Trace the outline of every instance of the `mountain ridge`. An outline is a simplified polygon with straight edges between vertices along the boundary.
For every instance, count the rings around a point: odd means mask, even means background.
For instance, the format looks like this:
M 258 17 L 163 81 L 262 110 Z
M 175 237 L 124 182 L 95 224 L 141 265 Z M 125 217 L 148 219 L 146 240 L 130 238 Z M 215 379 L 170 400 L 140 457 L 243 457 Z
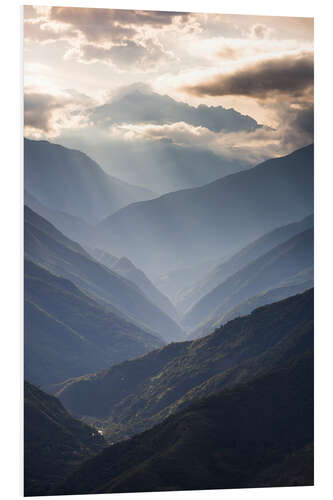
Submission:
M 53 273 L 69 279 L 79 288 L 109 310 L 150 331 L 163 336 L 167 339 L 178 339 L 183 337 L 183 332 L 178 324 L 156 306 L 152 304 L 143 292 L 132 282 L 110 270 L 95 260 L 77 243 L 66 237 L 51 224 L 27 207 L 25 207 L 25 256 L 37 264 L 45 266 Z
M 274 229 L 301 219 L 313 213 L 313 145 L 295 151 L 288 156 L 270 160 L 250 169 L 224 177 L 202 187 L 169 193 L 153 200 L 131 204 L 105 219 L 96 226 L 100 233 L 100 244 L 105 249 L 117 255 L 125 255 L 137 266 L 149 274 L 157 274 L 163 261 L 164 271 L 196 265 L 203 260 L 220 259 L 229 253 L 237 251 L 257 238 Z
M 143 431 L 158 423 L 169 415 L 185 407 L 199 397 L 204 397 L 218 390 L 267 372 L 274 366 L 279 366 L 295 355 L 313 347 L 313 289 L 273 304 L 264 306 L 241 318 L 236 318 L 206 337 L 196 340 L 170 344 L 132 361 L 127 361 L 89 377 L 82 377 L 68 381 L 55 389 L 57 395 L 66 407 L 75 415 L 91 417 L 103 424 L 106 438 L 110 441 L 118 441 Z
M 57 489 L 57 493 L 108 493 L 216 489 L 271 486 L 313 485 L 313 351 L 309 350 L 302 355 L 294 357 L 283 369 L 274 370 L 247 383 L 237 385 L 194 403 L 188 408 L 168 418 L 151 429 L 130 439 L 109 447 L 96 457 L 86 462 Z
M 312 228 L 298 234 L 273 248 L 268 252 L 262 255 L 232 275 L 197 302 L 185 315 L 182 320 L 183 324 L 190 328 L 194 328 L 222 315 L 233 307 L 257 294 L 274 287 L 278 286 L 280 282 L 289 278 L 309 267 L 313 267 L 314 235 Z
M 52 209 L 59 210 L 82 218 L 89 223 L 94 223 L 131 202 L 141 199 L 148 199 L 154 197 L 154 193 L 141 187 L 132 186 L 107 174 L 99 165 L 86 154 L 79 150 L 67 148 L 61 145 L 46 141 L 39 141 L 24 138 L 24 187 L 43 204 Z

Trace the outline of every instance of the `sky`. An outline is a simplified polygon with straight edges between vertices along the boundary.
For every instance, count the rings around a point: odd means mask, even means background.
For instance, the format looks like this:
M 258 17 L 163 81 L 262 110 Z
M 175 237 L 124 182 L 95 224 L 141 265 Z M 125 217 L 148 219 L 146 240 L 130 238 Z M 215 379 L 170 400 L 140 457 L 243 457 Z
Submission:
M 100 162 L 105 169 L 113 171 L 107 160 L 110 150 L 117 151 L 117 161 L 121 162 L 128 151 L 148 153 L 160 145 L 177 146 L 178 150 L 195 148 L 225 159 L 255 164 L 267 158 L 286 154 L 313 141 L 313 18 L 270 17 L 155 11 L 144 11 L 58 7 L 24 6 L 24 47 L 25 137 L 45 139 L 85 151 Z

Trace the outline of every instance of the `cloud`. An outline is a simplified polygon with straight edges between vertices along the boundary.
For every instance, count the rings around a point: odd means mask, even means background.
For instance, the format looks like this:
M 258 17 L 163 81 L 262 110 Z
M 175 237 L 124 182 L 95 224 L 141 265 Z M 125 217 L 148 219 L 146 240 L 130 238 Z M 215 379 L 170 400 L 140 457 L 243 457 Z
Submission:
M 24 19 L 30 19 L 35 18 L 36 14 L 37 14 L 34 6 L 30 5 L 24 5 Z
M 63 23 L 65 23 L 78 30 L 91 42 L 99 42 L 108 41 L 119 42 L 128 39 L 132 39 L 138 32 L 138 28 L 145 26 L 149 26 L 155 28 L 160 28 L 171 24 L 176 19 L 184 24 L 189 14 L 178 12 L 168 12 L 150 11 L 103 9 L 99 8 L 93 9 L 85 8 L 63 7 L 52 7 L 50 14 L 50 19 Z
M 88 120 L 85 111 L 86 107 L 91 107 L 93 101 L 87 96 L 70 89 L 58 95 L 38 92 L 33 89 L 26 89 L 24 97 L 24 129 L 33 135 L 38 136 L 53 137 L 59 134 L 60 130 L 66 128 L 87 126 Z
M 47 94 L 27 93 L 24 100 L 24 121 L 25 127 L 36 129 L 48 133 L 52 131 L 51 119 L 53 111 L 64 107 L 66 102 L 64 99 Z
M 226 73 L 218 74 L 206 81 L 190 86 L 182 87 L 186 92 L 198 96 L 228 96 L 226 95 L 251 97 L 259 99 L 264 99 L 271 98 L 277 95 L 301 96 L 308 88 L 313 86 L 313 53 L 309 51 L 303 51 L 298 53 L 294 53 L 259 61 L 237 69 L 231 73 Z
M 65 55 L 65 59 L 69 59 L 73 58 L 83 63 L 89 64 L 99 62 L 109 65 L 113 65 L 120 70 L 137 70 L 144 71 L 158 70 L 160 65 L 168 60 L 174 59 L 173 54 L 164 50 L 164 49 L 158 42 L 151 39 L 147 39 L 140 42 L 126 40 L 119 44 L 112 45 L 108 47 L 92 44 L 83 44 L 78 48 L 69 49 Z
M 314 22 L 312 18 L 268 16 L 220 14 L 193 14 L 202 27 L 201 35 L 203 38 L 221 36 L 227 38 L 245 38 L 253 37 L 257 38 L 264 37 L 276 40 L 313 41 Z
M 272 29 L 270 29 L 267 25 L 258 23 L 252 26 L 250 31 L 252 39 L 253 38 L 258 39 L 262 39 L 270 37 L 272 33 Z
M 64 55 L 65 60 L 72 59 L 82 63 L 102 63 L 114 66 L 114 69 L 134 71 L 138 69 L 142 71 L 157 71 L 162 63 L 175 61 L 175 56 L 170 50 L 166 50 L 158 37 L 159 30 L 171 26 L 186 26 L 185 20 L 189 16 L 185 13 L 169 12 L 79 8 L 67 7 L 53 7 L 37 16 L 31 17 L 35 11 L 28 10 L 25 22 L 25 41 L 46 43 L 64 40 L 68 42 L 70 47 Z
M 121 138 L 127 141 L 135 141 L 140 140 L 151 141 L 155 140 L 162 141 L 166 143 L 175 143 L 179 145 L 193 145 L 194 143 L 198 146 L 207 146 L 216 134 L 203 127 L 195 127 L 183 122 L 176 122 L 178 123 L 159 125 L 149 123 L 147 124 L 133 124 L 115 125 L 111 127 L 110 132 L 114 138 Z
M 196 127 L 202 126 L 212 131 L 229 131 L 244 130 L 249 131 L 261 126 L 252 118 L 241 114 L 232 109 L 226 109 L 221 106 L 207 106 L 203 104 L 196 107 L 183 102 L 177 101 L 166 95 L 161 95 L 152 91 L 149 87 L 142 84 L 135 84 L 124 88 L 104 104 L 91 110 L 90 115 L 91 120 L 97 125 L 102 126 L 107 126 L 113 124 L 122 124 L 126 123 L 135 124 L 140 123 L 169 124 L 177 122 L 185 122 Z

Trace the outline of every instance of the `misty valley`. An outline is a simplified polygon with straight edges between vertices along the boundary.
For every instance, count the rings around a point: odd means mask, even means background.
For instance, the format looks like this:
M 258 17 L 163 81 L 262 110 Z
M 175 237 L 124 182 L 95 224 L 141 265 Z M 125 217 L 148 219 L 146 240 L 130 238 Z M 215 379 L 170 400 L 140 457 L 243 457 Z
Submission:
M 45 495 L 308 485 L 313 485 L 313 267 L 314 239 L 313 216 L 313 144 L 194 187 L 190 186 L 160 195 L 109 176 L 89 155 L 48 141 L 25 139 L 24 274 L 24 352 L 25 496 Z

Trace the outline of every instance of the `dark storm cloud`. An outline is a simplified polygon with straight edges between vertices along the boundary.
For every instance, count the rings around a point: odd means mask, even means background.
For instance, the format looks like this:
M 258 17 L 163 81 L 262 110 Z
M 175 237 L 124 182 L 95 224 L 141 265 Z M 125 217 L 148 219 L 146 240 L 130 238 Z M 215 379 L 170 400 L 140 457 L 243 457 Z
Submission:
M 302 146 L 305 144 L 312 143 L 314 139 L 314 109 L 312 103 L 302 102 L 304 103 L 299 103 L 298 108 L 289 107 L 287 103 L 281 104 L 279 112 L 280 128 L 281 142 L 281 146 L 291 151 L 292 150 Z
M 91 117 L 92 121 L 101 126 L 106 125 L 129 123 L 133 124 L 137 123 L 168 124 L 179 122 L 185 122 L 191 125 L 205 127 L 214 132 L 225 131 L 253 130 L 259 127 L 258 123 L 250 117 L 241 114 L 232 109 L 226 109 L 221 106 L 214 106 L 200 105 L 197 107 L 191 106 L 186 103 L 177 101 L 166 95 L 162 95 L 152 92 L 149 87 L 141 84 L 135 84 L 124 89 L 116 96 L 104 105 L 97 107 L 91 111 Z
M 264 99 L 271 98 L 278 95 L 301 96 L 305 90 L 313 85 L 313 54 L 310 52 L 303 52 L 299 54 L 289 54 L 285 56 L 263 61 L 239 69 L 232 73 L 224 74 L 219 74 L 207 81 L 191 86 L 187 86 L 183 88 L 189 93 L 199 96 L 219 96 L 234 95 L 252 97 L 259 99 Z
M 300 109 L 296 114 L 294 121 L 295 126 L 300 130 L 312 137 L 313 137 L 314 129 L 314 109 L 312 105 L 310 105 L 304 109 Z

